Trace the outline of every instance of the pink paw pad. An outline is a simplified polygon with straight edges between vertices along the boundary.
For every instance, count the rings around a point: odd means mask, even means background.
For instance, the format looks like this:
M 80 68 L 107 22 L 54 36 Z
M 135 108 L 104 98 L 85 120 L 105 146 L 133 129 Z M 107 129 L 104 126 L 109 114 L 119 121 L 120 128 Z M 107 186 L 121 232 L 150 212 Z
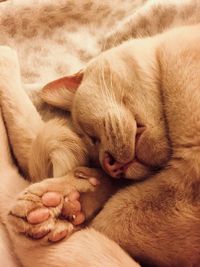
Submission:
M 48 219 L 50 214 L 48 209 L 46 208 L 40 208 L 38 209 L 37 209 L 29 213 L 27 217 L 28 222 L 32 224 L 37 224 L 41 223 L 46 220 Z
M 59 193 L 55 192 L 49 192 L 45 193 L 42 197 L 42 203 L 47 207 L 55 207 L 59 205 L 61 201 L 61 195 Z

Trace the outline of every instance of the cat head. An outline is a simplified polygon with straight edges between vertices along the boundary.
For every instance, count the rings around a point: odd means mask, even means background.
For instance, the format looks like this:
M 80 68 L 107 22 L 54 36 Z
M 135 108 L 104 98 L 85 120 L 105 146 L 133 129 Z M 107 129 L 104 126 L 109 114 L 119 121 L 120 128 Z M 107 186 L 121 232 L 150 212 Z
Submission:
M 114 49 L 104 53 L 90 62 L 84 70 L 73 76 L 65 77 L 51 83 L 44 88 L 41 94 L 43 100 L 55 106 L 71 111 L 74 124 L 77 131 L 82 137 L 87 146 L 92 159 L 96 162 L 98 161 L 104 170 L 111 176 L 115 178 L 123 177 L 133 179 L 141 179 L 154 170 L 160 168 L 168 161 L 170 152 L 163 108 L 162 98 L 157 80 L 156 73 L 149 73 L 147 69 L 139 63 L 139 61 L 127 53 L 122 52 L 118 49 Z

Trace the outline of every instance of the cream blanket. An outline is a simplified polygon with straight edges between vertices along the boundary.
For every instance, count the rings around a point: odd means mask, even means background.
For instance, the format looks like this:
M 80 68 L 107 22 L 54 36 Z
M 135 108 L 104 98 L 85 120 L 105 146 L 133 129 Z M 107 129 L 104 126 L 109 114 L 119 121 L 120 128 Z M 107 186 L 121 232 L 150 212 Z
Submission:
M 45 83 L 60 76 L 75 72 L 81 68 L 90 59 L 96 55 L 101 51 L 102 42 L 101 41 L 105 36 L 117 23 L 117 22 L 133 13 L 137 8 L 142 6 L 145 0 L 102 0 L 58 0 L 54 1 L 50 0 L 8 0 L 0 3 L 0 45 L 8 45 L 16 49 L 19 55 L 23 79 L 24 83 Z

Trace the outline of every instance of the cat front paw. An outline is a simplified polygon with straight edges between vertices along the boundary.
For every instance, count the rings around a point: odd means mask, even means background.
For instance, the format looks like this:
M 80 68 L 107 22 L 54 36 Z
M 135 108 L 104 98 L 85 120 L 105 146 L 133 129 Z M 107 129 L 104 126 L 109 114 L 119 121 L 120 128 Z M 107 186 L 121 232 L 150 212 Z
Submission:
M 94 192 L 96 187 L 86 179 L 78 179 L 73 175 L 68 175 L 68 176 L 59 178 L 47 179 L 39 183 L 36 183 L 30 186 L 18 196 L 12 207 L 8 217 L 8 222 L 14 231 L 18 234 L 22 234 L 33 239 L 41 239 L 44 241 L 56 242 L 64 238 L 69 236 L 81 227 L 77 227 L 85 221 L 85 215 L 81 210 L 81 204 L 79 200 L 81 193 Z

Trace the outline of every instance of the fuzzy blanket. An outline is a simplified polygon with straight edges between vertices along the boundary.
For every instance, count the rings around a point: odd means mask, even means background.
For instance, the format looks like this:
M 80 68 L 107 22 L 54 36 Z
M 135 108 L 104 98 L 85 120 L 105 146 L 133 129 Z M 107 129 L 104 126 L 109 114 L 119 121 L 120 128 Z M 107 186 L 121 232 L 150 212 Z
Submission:
M 145 0 L 102 0 L 40 0 L 12 0 L 0 1 L 0 45 L 8 45 L 16 49 L 19 55 L 22 73 L 22 78 L 24 83 L 45 83 L 58 77 L 78 71 L 90 59 L 100 53 L 103 39 L 108 32 L 122 19 L 128 16 L 134 12 L 144 4 Z

